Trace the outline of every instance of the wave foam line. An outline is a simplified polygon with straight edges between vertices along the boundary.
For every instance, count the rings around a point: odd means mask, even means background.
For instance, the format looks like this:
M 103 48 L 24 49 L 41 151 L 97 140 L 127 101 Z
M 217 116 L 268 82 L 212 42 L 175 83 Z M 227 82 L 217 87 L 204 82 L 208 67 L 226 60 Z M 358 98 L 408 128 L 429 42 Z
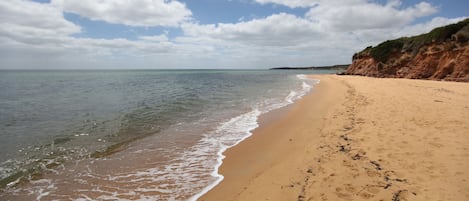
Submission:
M 268 106 L 263 106 L 268 109 L 264 112 L 262 112 L 257 108 L 252 111 L 233 118 L 228 121 L 220 126 L 217 130 L 217 134 L 224 134 L 228 131 L 231 135 L 227 135 L 230 137 L 234 137 L 233 134 L 241 132 L 245 134 L 233 144 L 229 145 L 220 141 L 218 141 L 220 148 L 217 154 L 217 162 L 215 165 L 213 170 L 210 175 L 217 179 L 198 193 L 187 200 L 190 201 L 195 201 L 214 188 L 224 180 L 224 176 L 219 173 L 219 169 L 223 162 L 223 160 L 226 156 L 222 154 L 228 149 L 232 147 L 237 145 L 252 135 L 252 131 L 259 126 L 257 122 L 259 116 L 262 114 L 288 105 L 308 94 L 313 87 L 313 85 L 319 84 L 321 80 L 308 78 L 306 75 L 297 75 L 297 79 L 303 80 L 301 89 L 297 92 L 292 90 L 285 98 L 283 104 L 274 104 L 278 107 L 273 108 Z M 307 83 L 307 82 L 311 82 L 311 85 Z
M 219 168 L 222 164 L 225 157 L 223 154 L 226 150 L 240 143 L 252 135 L 252 130 L 258 127 L 257 119 L 261 112 L 261 110 L 255 109 L 254 110 L 231 119 L 227 122 L 222 124 L 217 130 L 216 133 L 226 141 L 218 141 L 220 148 L 217 154 L 217 162 L 213 170 L 210 175 L 218 179 L 214 182 L 206 187 L 200 192 L 195 195 L 188 200 L 191 201 L 195 201 L 209 191 L 219 184 L 225 177 L 219 173 Z M 236 134 L 240 134 L 240 133 L 244 134 L 240 139 L 236 139 Z M 228 142 L 236 141 L 232 144 Z M 226 132 L 229 132 L 229 135 L 226 135 Z

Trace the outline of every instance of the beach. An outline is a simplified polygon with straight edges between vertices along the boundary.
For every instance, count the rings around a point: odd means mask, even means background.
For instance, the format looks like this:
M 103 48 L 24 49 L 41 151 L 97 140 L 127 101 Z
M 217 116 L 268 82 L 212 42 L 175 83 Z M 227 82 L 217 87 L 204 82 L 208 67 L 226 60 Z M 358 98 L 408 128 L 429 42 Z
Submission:
M 469 200 L 469 107 L 469 84 L 464 83 L 418 80 L 326 75 L 314 75 L 313 78 L 322 80 L 314 88 L 311 93 L 286 108 L 261 116 L 260 126 L 253 131 L 253 135 L 224 153 L 226 157 L 218 172 L 225 177 L 222 182 L 199 199 L 207 201 L 218 200 L 396 200 Z

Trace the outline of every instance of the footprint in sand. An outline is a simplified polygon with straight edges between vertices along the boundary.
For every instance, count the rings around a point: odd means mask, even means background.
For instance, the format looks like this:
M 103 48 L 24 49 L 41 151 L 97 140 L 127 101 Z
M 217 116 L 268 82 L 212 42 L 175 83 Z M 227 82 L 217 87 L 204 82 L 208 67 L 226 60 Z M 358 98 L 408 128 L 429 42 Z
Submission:
M 402 141 L 396 145 L 400 148 L 404 148 L 408 147 L 408 142 L 406 141 Z
M 424 151 L 423 155 L 426 157 L 433 157 L 434 155 L 433 151 L 427 150 L 425 151 Z
M 362 192 L 358 195 L 362 198 L 365 199 L 369 199 L 375 196 L 376 195 L 366 192 Z
M 380 191 L 381 187 L 371 186 L 367 186 L 366 191 L 367 191 L 372 194 L 378 194 Z
M 377 148 L 376 151 L 376 153 L 382 153 L 387 149 L 381 148 Z
M 381 173 L 378 172 L 373 170 L 368 170 L 367 173 L 368 176 L 371 177 L 381 177 Z
M 436 148 L 440 148 L 444 147 L 444 145 L 439 143 L 433 142 L 428 143 Z
M 335 194 L 340 198 L 345 199 L 349 199 L 351 198 L 351 194 L 350 194 L 346 192 L 343 191 L 345 190 L 340 187 L 337 187 L 335 191 L 336 191 Z
M 350 193 L 354 193 L 358 190 L 353 186 L 351 185 L 353 184 L 345 184 L 344 187 L 345 190 Z

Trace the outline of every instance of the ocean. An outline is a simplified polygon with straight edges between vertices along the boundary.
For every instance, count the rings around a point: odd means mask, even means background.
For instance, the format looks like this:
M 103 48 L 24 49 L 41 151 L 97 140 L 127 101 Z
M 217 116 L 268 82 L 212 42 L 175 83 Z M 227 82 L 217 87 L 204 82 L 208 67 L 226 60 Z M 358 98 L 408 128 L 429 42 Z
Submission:
M 223 152 L 251 135 L 251 131 L 258 126 L 257 118 L 262 114 L 289 105 L 311 91 L 319 80 L 307 79 L 305 74 L 334 73 L 330 71 L 210 70 L 117 70 L 61 71 L 57 70 L 27 71 L 2 70 L 0 74 L 0 200 L 194 200 L 224 179 L 217 171 L 222 162 Z

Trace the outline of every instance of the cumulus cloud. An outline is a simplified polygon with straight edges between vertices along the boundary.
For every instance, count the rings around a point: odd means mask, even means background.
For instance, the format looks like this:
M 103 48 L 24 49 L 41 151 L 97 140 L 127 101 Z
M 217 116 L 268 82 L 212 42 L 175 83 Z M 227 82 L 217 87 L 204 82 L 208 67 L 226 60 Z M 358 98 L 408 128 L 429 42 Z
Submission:
M 434 6 L 426 2 L 421 2 L 406 8 L 401 8 L 401 0 L 389 0 L 387 3 L 383 4 L 368 0 L 351 0 L 347 1 L 335 0 L 254 0 L 261 4 L 267 4 L 269 3 L 287 6 L 293 8 L 302 7 L 310 9 L 305 16 L 324 28 L 331 29 L 338 31 L 350 31 L 364 29 L 380 29 L 388 27 L 397 27 L 406 25 L 413 21 L 417 18 L 430 15 L 435 13 L 439 10 Z
M 76 14 L 94 20 L 100 20 L 111 23 L 118 24 L 122 24 L 132 26 L 144 26 L 148 27 L 155 26 L 178 26 L 180 23 L 188 20 L 192 14 L 185 4 L 178 1 L 170 0 L 100 0 L 52 0 L 52 4 L 63 9 L 64 11 Z
M 161 35 L 145 36 L 141 36 L 140 39 L 153 42 L 168 42 L 169 40 L 169 39 L 166 34 L 161 34 Z
M 268 16 L 267 18 L 255 19 L 250 21 L 234 23 L 223 23 L 207 25 L 188 24 L 182 25 L 182 27 L 186 35 L 199 37 L 203 36 L 228 41 L 235 41 L 247 44 L 263 46 L 294 46 L 302 43 L 306 40 L 316 37 L 322 33 L 317 30 L 316 26 L 306 19 L 300 18 L 294 15 L 283 13 Z
M 426 2 L 422 2 L 410 7 L 402 9 L 400 7 L 400 1 L 391 1 L 384 5 L 371 2 L 361 4 L 342 6 L 338 6 L 327 4 L 321 4 L 310 9 L 306 16 L 311 19 L 314 20 L 325 27 L 339 31 L 350 31 L 364 29 L 380 29 L 392 27 L 394 28 L 406 25 L 410 23 L 419 17 L 428 16 L 437 12 L 437 8 Z
M 442 17 L 436 17 L 431 20 L 427 22 L 411 25 L 404 26 L 403 28 L 398 30 L 393 33 L 393 38 L 395 38 L 407 36 L 411 36 L 429 32 L 430 31 L 436 27 L 439 27 L 444 26 L 450 24 L 456 23 L 463 20 L 467 18 L 467 17 L 446 18 Z
M 78 26 L 64 19 L 62 11 L 56 8 L 47 5 L 24 0 L 2 0 L 0 3 L 0 34 L 4 36 L 17 37 L 20 41 L 20 38 L 38 38 L 46 36 L 64 36 L 80 32 L 81 28 Z
M 437 17 L 430 21 L 416 24 L 415 19 L 433 14 L 437 11 L 437 7 L 424 2 L 403 8 L 400 1 L 394 0 L 381 5 L 368 0 L 352 0 L 348 1 L 330 0 L 256 0 L 260 3 L 272 3 L 295 7 L 306 7 L 310 10 L 303 16 L 284 13 L 278 13 L 255 19 L 230 23 L 206 24 L 194 23 L 195 20 L 190 20 L 191 12 L 185 5 L 177 1 L 151 0 L 116 1 L 104 0 L 54 0 L 50 3 L 38 3 L 26 0 L 1 0 L 0 5 L 0 52 L 1 68 L 36 65 L 40 67 L 48 66 L 81 68 L 85 66 L 94 67 L 151 68 L 192 67 L 205 68 L 228 67 L 232 68 L 243 67 L 300 66 L 346 63 L 351 62 L 351 55 L 369 45 L 375 45 L 384 40 L 423 33 L 439 26 L 459 21 L 464 18 L 452 19 Z M 177 26 L 183 31 L 177 38 L 166 32 L 161 34 L 138 36 L 133 40 L 122 38 L 107 39 L 76 37 L 74 35 L 81 32 L 81 27 L 65 19 L 62 12 L 71 12 L 87 18 L 132 26 Z
M 255 2 L 262 4 L 274 4 L 283 5 L 292 8 L 297 8 L 302 7 L 304 8 L 313 7 L 319 4 L 340 5 L 352 5 L 361 3 L 365 3 L 368 1 L 366 0 L 346 0 L 348 1 L 340 0 L 255 0 Z
M 120 57 L 128 58 L 131 57 L 141 57 L 147 55 L 164 54 L 171 52 L 178 55 L 178 49 L 184 49 L 173 43 L 164 35 L 148 36 L 135 41 L 122 38 L 111 39 L 79 38 L 72 36 L 81 32 L 81 27 L 65 19 L 61 8 L 51 4 L 22 0 L 4 0 L 0 2 L 0 42 L 3 44 L 0 47 L 0 60 L 2 60 L 2 64 L 0 68 L 11 68 L 16 66 L 26 68 L 37 67 L 39 68 L 62 67 L 100 66 L 104 63 L 113 61 Z M 101 61 L 93 63 L 96 65 L 86 65 L 95 61 Z M 61 64 L 61 66 L 55 66 Z

